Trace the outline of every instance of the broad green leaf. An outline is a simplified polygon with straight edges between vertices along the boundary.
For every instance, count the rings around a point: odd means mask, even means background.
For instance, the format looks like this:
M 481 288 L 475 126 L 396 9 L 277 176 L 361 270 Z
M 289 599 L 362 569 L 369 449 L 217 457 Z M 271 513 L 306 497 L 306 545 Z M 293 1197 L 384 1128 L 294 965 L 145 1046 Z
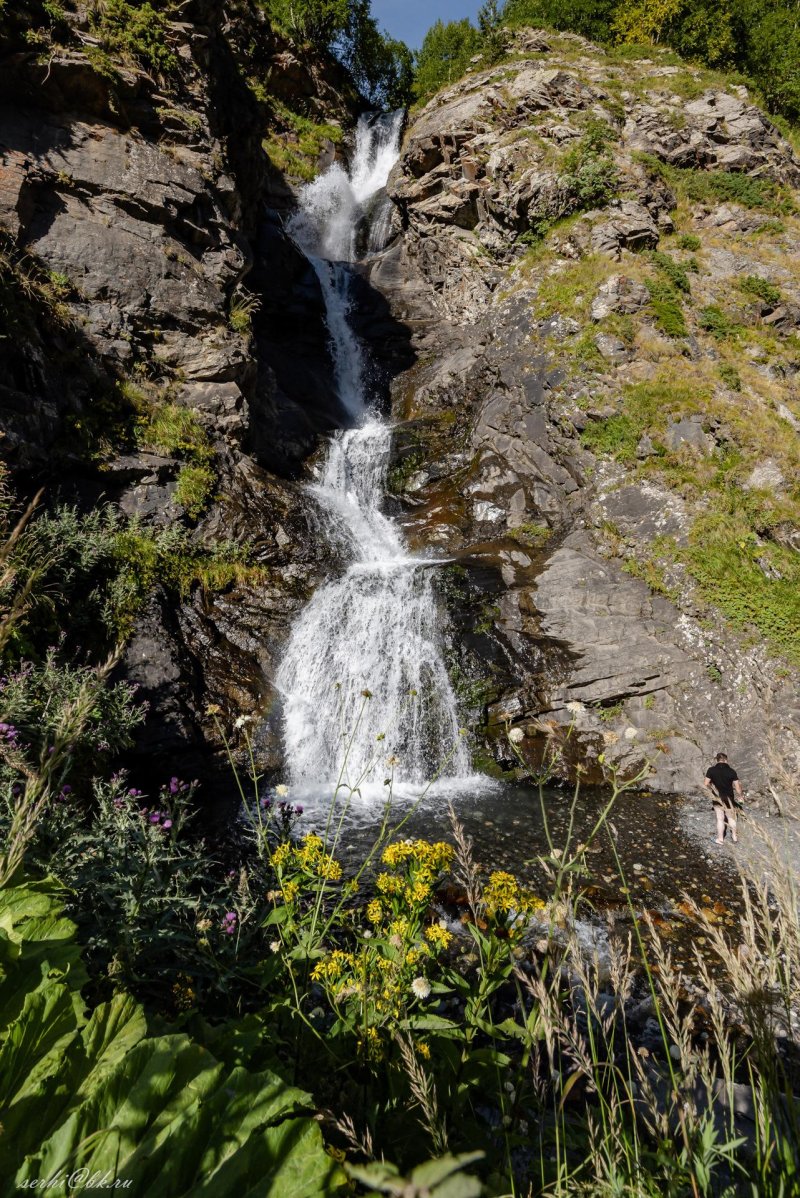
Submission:
M 72 993 L 62 983 L 53 983 L 41 991 L 33 991 L 25 996 L 21 1012 L 9 1029 L 0 1051 L 0 1111 L 10 1106 L 26 1093 L 26 1087 L 33 1088 L 41 1075 L 56 1066 L 58 1057 L 74 1037 L 77 1029 Z
M 468 1165 L 475 1163 L 482 1159 L 484 1154 L 480 1151 L 453 1156 L 449 1155 L 428 1161 L 414 1169 L 411 1175 L 411 1179 L 417 1186 L 432 1189 L 439 1186 L 445 1179 L 460 1171 Z
M 405 1030 L 424 1031 L 433 1031 L 458 1037 L 463 1037 L 463 1029 L 456 1023 L 442 1016 L 431 1013 L 429 1014 L 415 1014 L 402 1021 L 401 1025 Z

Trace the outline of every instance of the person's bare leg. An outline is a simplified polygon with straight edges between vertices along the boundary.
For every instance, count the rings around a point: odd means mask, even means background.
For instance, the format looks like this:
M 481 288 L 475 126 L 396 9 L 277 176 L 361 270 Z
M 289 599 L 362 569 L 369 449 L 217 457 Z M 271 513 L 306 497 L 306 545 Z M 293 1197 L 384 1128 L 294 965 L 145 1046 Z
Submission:
M 716 843 L 720 844 L 724 843 L 725 825 L 725 814 L 724 809 L 718 805 L 715 808 L 716 823 L 717 827 Z
M 735 809 L 729 809 L 725 814 L 726 818 L 731 834 L 732 843 L 738 843 L 737 824 Z

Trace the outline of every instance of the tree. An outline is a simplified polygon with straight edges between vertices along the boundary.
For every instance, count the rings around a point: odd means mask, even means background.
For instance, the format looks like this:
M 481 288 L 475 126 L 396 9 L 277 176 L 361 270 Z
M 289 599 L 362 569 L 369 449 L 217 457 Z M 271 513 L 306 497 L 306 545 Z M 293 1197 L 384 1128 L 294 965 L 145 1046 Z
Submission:
M 508 0 L 504 10 L 504 21 L 509 27 L 530 26 L 538 27 L 547 26 L 562 30 L 569 30 L 595 41 L 606 42 L 612 39 L 611 25 L 615 10 L 614 0 Z
M 770 109 L 781 114 L 791 121 L 800 121 L 800 8 L 795 0 L 794 4 L 781 4 L 763 0 L 739 0 L 734 5 L 734 36 L 741 51 L 737 65 L 752 77 Z
M 310 41 L 327 46 L 347 25 L 350 6 L 347 0 L 262 0 L 264 8 L 273 24 L 293 39 Z
M 347 23 L 333 47 L 335 53 L 351 74 L 360 92 L 376 108 L 394 109 L 407 106 L 411 99 L 414 68 L 413 56 L 406 44 L 383 33 L 371 14 L 370 0 L 351 0 Z
M 498 0 L 486 0 L 478 12 L 478 26 L 482 39 L 484 57 L 490 62 L 496 62 L 502 55 L 505 49 L 505 39 L 502 29 L 502 10 Z
M 468 67 L 470 58 L 481 50 L 481 35 L 468 19 L 445 23 L 439 20 L 428 30 L 417 58 L 414 91 L 418 97 L 424 98 L 462 76 Z

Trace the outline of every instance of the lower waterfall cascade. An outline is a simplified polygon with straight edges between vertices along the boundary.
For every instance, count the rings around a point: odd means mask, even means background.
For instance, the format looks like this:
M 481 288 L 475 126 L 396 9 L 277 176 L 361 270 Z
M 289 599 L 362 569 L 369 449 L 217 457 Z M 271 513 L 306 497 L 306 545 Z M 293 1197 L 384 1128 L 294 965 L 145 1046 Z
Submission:
M 357 128 L 355 152 L 349 174 L 337 163 L 303 190 L 289 229 L 318 276 L 324 300 L 337 395 L 352 426 L 332 436 L 326 459 L 309 489 L 319 506 L 325 535 L 342 546 L 348 562 L 344 575 L 321 584 L 294 624 L 275 679 L 283 700 L 285 762 L 292 786 L 300 792 L 341 783 L 347 788 L 380 788 L 390 772 L 396 784 L 422 785 L 437 775 L 454 779 L 471 775 L 470 754 L 459 729 L 456 699 L 443 657 L 441 619 L 433 583 L 434 560 L 410 555 L 396 523 L 382 511 L 392 434 L 391 425 L 374 410 L 368 388 L 369 362 L 350 322 L 352 273 L 359 227 L 368 224 L 367 246 L 376 247 L 387 226 L 385 186 L 398 151 L 404 113 L 361 117 Z M 383 227 L 373 237 L 370 215 Z

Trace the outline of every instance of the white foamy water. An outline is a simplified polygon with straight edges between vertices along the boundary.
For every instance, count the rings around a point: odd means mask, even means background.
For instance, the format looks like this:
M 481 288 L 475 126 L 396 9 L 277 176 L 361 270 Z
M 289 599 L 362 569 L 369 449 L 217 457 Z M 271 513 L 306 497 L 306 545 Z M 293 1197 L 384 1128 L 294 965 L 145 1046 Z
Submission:
M 284 736 L 286 765 L 295 794 L 323 793 L 341 782 L 348 788 L 360 787 L 368 802 L 385 795 L 383 780 L 392 775 L 399 793 L 422 786 L 439 772 L 445 779 L 467 779 L 470 772 L 469 753 L 459 733 L 456 701 L 443 659 L 440 620 L 432 579 L 436 563 L 409 555 L 398 527 L 382 510 L 391 441 L 391 427 L 370 409 L 365 354 L 351 326 L 350 264 L 355 260 L 360 229 L 371 212 L 384 221 L 383 191 L 397 154 L 403 114 L 359 121 L 355 154 L 349 174 L 338 164 L 305 188 L 290 229 L 318 275 L 324 299 L 337 394 L 355 426 L 333 436 L 324 465 L 310 490 L 319 504 L 329 536 L 344 547 L 349 563 L 343 575 L 320 586 L 295 624 L 278 671 L 277 684 L 284 697 Z

